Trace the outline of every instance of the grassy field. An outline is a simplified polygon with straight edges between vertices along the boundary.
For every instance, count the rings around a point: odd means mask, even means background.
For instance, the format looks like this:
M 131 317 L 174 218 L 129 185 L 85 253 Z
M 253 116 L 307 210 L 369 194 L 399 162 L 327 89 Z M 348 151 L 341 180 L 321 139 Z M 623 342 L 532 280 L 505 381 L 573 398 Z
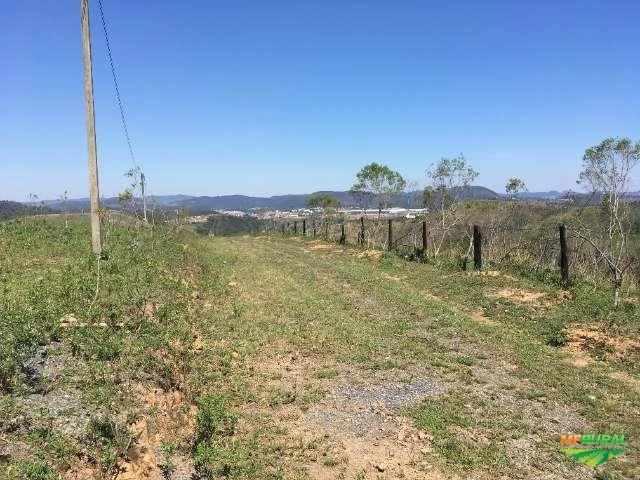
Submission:
M 105 253 L 99 261 L 90 254 L 88 227 L 83 223 L 26 219 L 0 224 L 0 405 L 0 479 L 257 478 L 266 479 L 517 478 L 640 478 L 640 359 L 638 307 L 632 301 L 611 315 L 608 292 L 580 283 L 566 291 L 532 278 L 498 272 L 468 273 L 437 266 L 407 262 L 398 256 L 299 238 L 255 237 L 205 238 L 180 230 L 122 227 L 115 220 L 105 227 Z M 621 433 L 628 439 L 627 452 L 594 471 L 560 453 L 560 434 Z

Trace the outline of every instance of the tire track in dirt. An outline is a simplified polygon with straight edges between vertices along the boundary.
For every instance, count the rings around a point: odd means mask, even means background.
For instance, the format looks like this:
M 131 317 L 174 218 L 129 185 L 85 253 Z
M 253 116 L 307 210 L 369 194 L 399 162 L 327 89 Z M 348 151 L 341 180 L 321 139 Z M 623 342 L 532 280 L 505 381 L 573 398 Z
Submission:
M 459 309 L 449 301 L 442 300 L 407 284 L 400 278 L 387 278 L 389 288 L 382 292 L 371 285 L 373 279 L 380 280 L 380 272 L 373 263 L 342 256 L 340 251 L 327 250 L 309 251 L 302 244 L 277 241 L 250 242 L 250 250 L 259 261 L 266 259 L 277 259 L 263 263 L 265 268 L 276 269 L 298 283 L 301 287 L 315 278 L 317 296 L 330 290 L 332 296 L 342 297 L 359 315 L 366 315 L 378 322 L 403 321 L 416 326 L 415 313 L 425 308 L 427 301 L 436 301 L 442 309 L 466 316 L 470 314 Z M 584 419 L 566 414 L 572 410 L 549 401 L 541 411 L 547 411 L 551 423 L 540 422 L 541 412 L 539 403 L 515 397 L 511 394 L 505 394 L 500 385 L 507 383 L 518 383 L 522 381 L 511 374 L 512 366 L 491 361 L 490 348 L 484 344 L 483 349 L 485 354 L 482 367 L 475 369 L 476 373 L 489 387 L 475 388 L 476 392 L 488 399 L 492 399 L 499 405 L 531 412 L 527 422 L 532 428 L 545 424 L 545 429 L 554 431 L 573 426 L 585 426 Z M 533 469 L 538 461 L 557 463 L 557 459 L 537 450 L 538 435 L 526 440 L 512 453 L 519 467 Z M 319 414 L 316 418 L 324 416 L 326 421 L 319 427 L 331 430 L 336 437 L 336 430 L 344 429 L 344 417 L 347 423 L 353 421 L 344 408 L 334 404 L 332 408 L 336 414 Z M 448 349 L 478 353 L 478 347 L 456 338 L 456 345 L 441 340 L 426 332 L 428 340 L 435 341 Z M 412 297 L 409 308 L 394 298 L 393 291 L 398 288 L 410 293 Z M 567 470 L 561 468 L 556 476 L 552 475 L 548 478 L 565 478 L 565 474 L 577 475 L 572 469 Z M 431 321 L 423 316 L 417 323 L 422 325 L 422 330 Z M 526 452 L 531 461 L 521 458 L 520 452 Z M 340 394 L 335 390 L 330 393 L 331 399 Z M 366 452 L 351 452 L 353 458 Z M 360 377 L 370 383 L 374 378 Z M 426 371 L 419 372 L 412 373 L 425 376 Z M 374 462 L 369 462 L 369 467 L 375 468 Z M 500 394 L 496 401 L 495 394 L 497 390 Z M 295 429 L 300 430 L 300 425 L 296 424 Z M 391 413 L 392 418 L 401 418 Z M 351 271 L 355 265 L 357 272 Z M 350 464 L 358 464 L 352 459 Z M 493 371 L 493 376 L 486 374 Z

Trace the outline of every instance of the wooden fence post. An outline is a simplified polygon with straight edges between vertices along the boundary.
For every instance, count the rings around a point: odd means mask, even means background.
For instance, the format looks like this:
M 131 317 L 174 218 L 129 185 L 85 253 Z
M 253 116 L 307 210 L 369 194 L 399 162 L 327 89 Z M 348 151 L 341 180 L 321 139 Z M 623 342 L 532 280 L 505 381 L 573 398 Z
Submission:
M 306 219 L 303 219 L 302 228 L 302 235 L 305 236 L 306 236 Z
M 340 244 L 344 244 L 346 243 L 345 226 L 343 222 L 341 225 L 341 235 L 339 241 Z
M 559 225 L 560 249 L 560 265 L 562 280 L 562 284 L 565 288 L 569 283 L 569 272 L 568 249 L 566 235 L 566 228 L 565 224 Z
M 427 254 L 427 222 L 423 220 L 422 225 L 422 253 L 424 258 L 426 258 Z
M 393 240 L 392 219 L 389 219 L 388 222 L 388 250 L 392 250 L 393 246 Z
M 294 220 L 294 224 L 293 231 L 294 235 L 297 234 L 297 223 L 299 222 L 295 221 Z
M 482 261 L 481 244 L 482 242 L 480 229 L 478 225 L 473 225 L 473 244 L 474 264 L 474 268 L 479 271 L 482 267 Z
M 313 236 L 315 239 L 317 232 L 316 220 L 313 220 Z
M 284 236 L 285 234 L 285 225 L 283 222 L 281 226 L 282 235 Z
M 364 217 L 362 217 L 360 218 L 361 224 L 361 228 L 359 233 L 358 240 L 360 245 L 364 245 L 365 243 L 365 232 Z

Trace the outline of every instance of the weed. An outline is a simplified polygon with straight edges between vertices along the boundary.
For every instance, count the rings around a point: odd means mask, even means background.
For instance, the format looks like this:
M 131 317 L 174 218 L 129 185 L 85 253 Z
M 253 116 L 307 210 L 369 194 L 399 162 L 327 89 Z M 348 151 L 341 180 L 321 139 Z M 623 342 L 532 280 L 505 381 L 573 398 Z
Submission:
M 474 362 L 474 358 L 469 356 L 457 356 L 456 358 L 456 362 L 463 365 L 467 366 L 471 366 Z
M 326 369 L 322 370 L 319 370 L 315 372 L 314 371 L 313 377 L 319 379 L 327 379 L 334 378 L 339 375 L 338 374 L 337 370 L 331 369 Z
M 228 398 L 222 395 L 206 395 L 198 398 L 196 402 L 198 407 L 198 411 L 196 419 L 199 440 L 209 440 L 219 435 L 229 435 L 233 434 L 238 419 L 236 415 L 230 410 Z
M 15 469 L 9 472 L 9 480 L 55 480 L 59 479 L 58 474 L 54 471 L 50 465 L 42 461 L 20 461 L 15 465 Z
M 131 442 L 131 437 L 127 428 L 119 424 L 113 419 L 107 416 L 91 418 L 87 426 L 87 438 L 91 444 L 96 448 L 96 458 L 103 472 L 108 474 L 114 472 L 118 458 L 125 455 L 127 449 Z
M 274 407 L 288 404 L 293 403 L 296 399 L 296 393 L 290 390 L 274 389 L 271 393 L 269 397 L 267 402 L 270 407 Z

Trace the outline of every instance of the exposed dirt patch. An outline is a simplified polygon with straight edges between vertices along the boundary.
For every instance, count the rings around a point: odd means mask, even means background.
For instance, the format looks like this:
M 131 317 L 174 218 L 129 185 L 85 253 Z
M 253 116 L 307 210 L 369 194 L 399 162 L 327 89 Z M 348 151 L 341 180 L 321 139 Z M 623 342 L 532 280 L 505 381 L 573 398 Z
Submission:
M 473 311 L 468 316 L 475 322 L 487 325 L 496 326 L 498 323 L 485 316 L 484 312 L 482 309 L 478 309 Z
M 127 453 L 127 458 L 118 462 L 119 473 L 115 476 L 115 480 L 133 480 L 138 479 L 161 480 L 188 480 L 196 473 L 189 457 L 185 451 L 173 453 L 170 459 L 158 449 L 163 443 L 180 444 L 184 445 L 194 436 L 195 426 L 196 407 L 187 403 L 182 392 L 176 391 L 165 392 L 159 389 L 149 390 L 139 385 L 136 389 L 138 395 L 142 400 L 143 409 L 146 413 L 142 419 L 131 426 L 132 441 Z
M 577 359 L 583 358 L 598 357 L 627 358 L 640 356 L 640 340 L 623 337 L 612 333 L 606 333 L 591 325 L 575 325 L 567 329 L 568 343 L 563 349 Z
M 496 270 L 476 270 L 465 273 L 468 276 L 476 276 L 495 277 L 499 277 L 511 280 L 515 280 L 514 277 L 503 272 Z
M 640 378 L 639 378 L 628 373 L 623 371 L 617 371 L 610 374 L 611 377 L 626 384 L 630 387 L 640 393 Z
M 302 466 L 312 478 L 320 480 L 340 478 L 365 478 L 388 479 L 405 478 L 410 479 L 441 478 L 439 472 L 431 465 L 428 456 L 431 452 L 431 438 L 415 428 L 412 420 L 397 413 L 397 409 L 417 403 L 430 396 L 438 396 L 446 391 L 447 385 L 435 379 L 413 379 L 406 371 L 363 372 L 351 366 L 323 362 L 316 358 L 304 357 L 296 351 L 277 356 L 271 356 L 256 363 L 254 368 L 266 378 L 261 385 L 268 390 L 275 387 L 290 393 L 286 404 L 276 406 L 268 411 L 277 426 L 287 431 L 287 444 L 314 445 L 313 449 L 307 450 L 295 461 L 298 467 Z M 323 398 L 302 409 L 295 399 L 300 399 L 309 388 L 326 392 Z M 330 370 L 331 375 L 317 375 Z
M 538 292 L 528 291 L 520 289 L 514 288 L 505 288 L 488 295 L 492 297 L 503 298 L 520 303 L 531 304 L 529 303 L 538 302 L 546 296 L 546 293 L 542 292 Z
M 309 249 L 310 250 L 314 251 L 319 250 L 332 250 L 336 248 L 335 244 L 333 244 L 325 242 L 319 240 L 317 241 L 310 242 Z
M 594 362 L 592 358 L 588 356 L 581 352 L 572 352 L 572 356 L 568 359 L 568 363 L 576 367 L 581 368 L 586 367 L 590 365 Z
M 400 276 L 396 276 L 385 273 L 383 273 L 382 276 L 387 279 L 392 280 L 396 282 L 400 282 L 403 280 Z
M 568 291 L 564 290 L 560 290 L 559 292 L 558 290 L 557 296 L 558 300 L 562 301 L 566 301 L 573 300 L 574 297 L 572 293 Z
M 356 258 L 368 258 L 376 260 L 378 260 L 382 257 L 383 253 L 382 251 L 376 250 L 366 250 L 355 253 Z

